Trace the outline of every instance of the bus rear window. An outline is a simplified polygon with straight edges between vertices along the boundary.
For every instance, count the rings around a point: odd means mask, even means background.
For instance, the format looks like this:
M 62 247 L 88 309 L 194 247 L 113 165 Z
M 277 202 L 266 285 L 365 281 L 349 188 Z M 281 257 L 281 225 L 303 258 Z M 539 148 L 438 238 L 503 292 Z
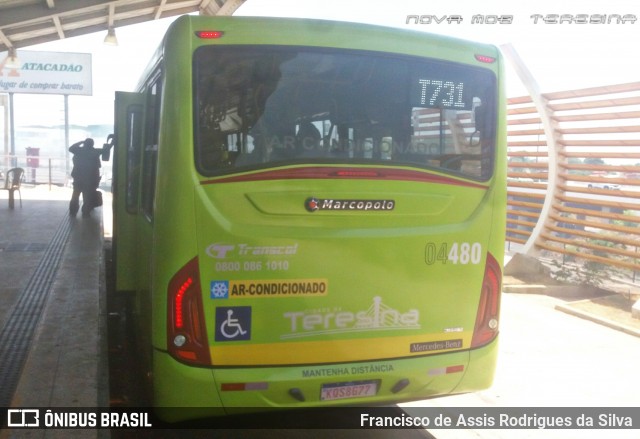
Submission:
M 417 167 L 447 172 L 478 180 L 491 178 L 494 157 L 496 114 L 496 81 L 494 73 L 487 69 L 436 60 L 356 51 L 263 46 L 208 46 L 197 49 L 194 56 L 194 93 L 196 166 L 203 175 L 211 176 L 269 167 L 297 164 L 361 164 Z

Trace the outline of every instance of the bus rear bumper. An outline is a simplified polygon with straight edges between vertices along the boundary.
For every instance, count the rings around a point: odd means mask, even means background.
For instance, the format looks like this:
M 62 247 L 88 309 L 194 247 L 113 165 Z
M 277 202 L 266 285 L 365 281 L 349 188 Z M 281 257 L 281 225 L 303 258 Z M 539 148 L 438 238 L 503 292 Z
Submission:
M 234 368 L 210 368 L 192 367 L 178 362 L 165 352 L 154 351 L 154 406 L 159 417 L 167 422 L 281 408 L 306 408 L 342 405 L 361 405 L 384 404 L 423 399 L 455 393 L 482 390 L 491 384 L 495 362 L 497 351 L 497 341 L 479 349 L 419 357 L 379 361 L 307 366 Z M 376 390 L 357 397 L 351 397 L 351 393 L 372 385 Z

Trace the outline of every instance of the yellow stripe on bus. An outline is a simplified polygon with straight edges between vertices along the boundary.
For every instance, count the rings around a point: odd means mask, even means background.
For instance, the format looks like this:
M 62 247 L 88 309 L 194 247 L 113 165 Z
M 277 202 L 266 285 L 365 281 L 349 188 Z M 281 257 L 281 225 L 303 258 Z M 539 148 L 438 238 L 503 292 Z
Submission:
M 454 333 L 387 337 L 367 339 L 291 342 L 256 344 L 243 343 L 235 344 L 218 343 L 210 348 L 212 364 L 216 366 L 286 365 L 345 362 L 405 357 L 454 351 L 469 348 L 472 336 L 472 331 Z

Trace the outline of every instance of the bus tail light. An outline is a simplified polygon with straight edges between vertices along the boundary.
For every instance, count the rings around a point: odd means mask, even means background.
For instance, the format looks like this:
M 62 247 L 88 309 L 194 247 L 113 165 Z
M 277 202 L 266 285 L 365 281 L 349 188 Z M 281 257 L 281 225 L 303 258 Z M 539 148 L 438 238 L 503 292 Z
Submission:
M 472 348 L 483 346 L 493 340 L 498 335 L 501 286 L 501 269 L 499 264 L 491 254 L 487 252 L 487 258 L 481 293 L 473 336 L 471 344 Z
M 475 57 L 476 60 L 483 63 L 487 63 L 490 64 L 495 62 L 496 60 L 496 58 L 491 56 L 479 54 L 476 54 Z
M 209 30 L 211 31 L 196 31 L 195 33 L 198 38 L 205 39 L 217 39 L 221 38 L 224 34 L 224 32 L 222 31 L 218 31 L 212 30 L 214 31 Z
M 168 350 L 171 355 L 178 360 L 186 363 L 202 365 L 211 365 L 210 356 L 203 311 L 201 290 L 199 278 L 198 259 L 194 258 L 178 271 L 171 280 L 168 287 L 167 340 Z

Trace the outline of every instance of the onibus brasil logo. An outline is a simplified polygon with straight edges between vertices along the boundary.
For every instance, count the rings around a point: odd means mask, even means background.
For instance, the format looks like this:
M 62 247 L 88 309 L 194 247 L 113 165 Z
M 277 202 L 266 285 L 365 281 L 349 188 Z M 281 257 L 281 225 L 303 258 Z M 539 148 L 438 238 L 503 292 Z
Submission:
M 348 311 L 340 309 L 328 310 L 323 309 L 319 310 L 285 312 L 283 316 L 290 324 L 290 333 L 281 335 L 281 339 L 298 338 L 322 335 L 355 332 L 363 332 L 389 330 L 412 330 L 421 328 L 419 311 L 415 309 L 410 309 L 405 312 L 401 312 L 382 303 L 382 298 L 378 296 L 373 298 L 373 302 L 367 309 L 358 311 Z

